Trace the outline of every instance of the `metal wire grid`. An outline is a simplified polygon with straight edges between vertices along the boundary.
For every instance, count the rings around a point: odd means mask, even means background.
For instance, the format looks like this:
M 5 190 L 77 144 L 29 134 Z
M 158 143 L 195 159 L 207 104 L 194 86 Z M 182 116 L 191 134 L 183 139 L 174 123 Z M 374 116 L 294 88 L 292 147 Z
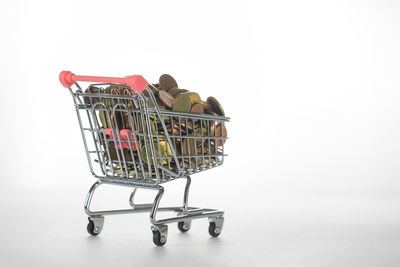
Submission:
M 84 93 L 77 83 L 75 92 L 70 89 L 74 101 L 89 164 L 92 174 L 99 179 L 113 183 L 133 185 L 154 186 L 169 181 L 219 166 L 224 162 L 224 143 L 227 138 L 223 136 L 223 125 L 230 120 L 226 117 L 180 113 L 159 109 L 155 98 L 150 88 L 146 88 L 145 93 L 132 94 L 131 88 L 117 84 L 91 84 Z M 130 130 L 124 140 L 121 136 L 120 129 Z M 112 134 L 106 134 L 106 128 L 110 129 Z M 106 91 L 105 87 L 112 89 Z M 221 131 L 217 133 L 217 127 Z M 137 151 L 133 151 L 136 146 Z

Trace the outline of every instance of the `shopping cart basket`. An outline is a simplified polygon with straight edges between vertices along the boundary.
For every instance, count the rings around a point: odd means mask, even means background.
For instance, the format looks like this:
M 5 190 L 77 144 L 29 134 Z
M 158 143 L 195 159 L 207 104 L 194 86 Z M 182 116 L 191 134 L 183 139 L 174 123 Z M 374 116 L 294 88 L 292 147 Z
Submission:
M 191 181 L 190 175 L 222 165 L 224 158 L 224 144 L 227 138 L 224 124 L 229 121 L 228 117 L 174 112 L 160 109 L 149 84 L 142 76 L 136 75 L 121 78 L 86 76 L 79 76 L 64 70 L 58 78 L 64 87 L 68 88 L 73 98 L 91 174 L 98 179 L 90 188 L 83 208 L 89 219 L 87 230 L 94 237 L 102 231 L 105 215 L 150 212 L 151 229 L 153 233 L 153 242 L 160 247 L 167 241 L 167 224 L 177 222 L 181 232 L 189 231 L 192 219 L 209 218 L 209 234 L 214 237 L 218 236 L 221 232 L 224 220 L 224 212 L 215 209 L 188 207 L 188 198 Z M 90 206 L 94 192 L 101 184 L 106 184 L 133 187 L 129 201 L 131 209 L 92 211 Z M 186 184 L 183 197 L 183 206 L 171 207 L 158 207 L 164 192 L 163 184 L 180 178 L 186 178 Z M 133 200 L 138 188 L 159 190 L 152 204 L 135 204 Z M 156 219 L 157 211 L 177 211 L 177 216 L 164 219 Z M 96 82 L 83 90 L 77 82 Z

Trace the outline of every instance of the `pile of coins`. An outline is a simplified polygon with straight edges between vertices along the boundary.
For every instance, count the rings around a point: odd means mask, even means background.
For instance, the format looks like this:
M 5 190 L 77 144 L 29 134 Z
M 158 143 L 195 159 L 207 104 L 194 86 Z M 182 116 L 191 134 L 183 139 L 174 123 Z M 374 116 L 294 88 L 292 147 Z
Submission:
M 198 93 L 190 91 L 186 89 L 180 89 L 177 83 L 173 77 L 167 74 L 162 74 L 159 79 L 159 83 L 151 85 L 150 87 L 153 93 L 157 98 L 157 103 L 160 109 L 164 109 L 171 110 L 175 112 L 185 113 L 200 114 L 210 114 L 216 116 L 225 116 L 224 110 L 221 105 L 217 100 L 217 99 L 211 96 L 207 98 L 207 101 L 203 101 L 200 97 Z M 145 90 L 144 95 L 148 97 L 148 93 Z M 151 101 L 149 101 L 149 106 L 152 107 Z
M 149 140 L 143 136 L 130 137 L 131 142 L 135 140 L 138 145 L 135 149 L 117 146 L 114 143 L 114 139 L 109 136 L 101 141 L 105 149 L 105 157 L 117 162 L 114 167 L 117 172 L 128 171 L 130 175 L 139 175 L 147 176 L 150 168 L 154 170 L 152 154 L 156 154 L 157 160 L 156 165 L 161 165 L 173 172 L 176 170 L 176 163 L 173 159 L 171 150 L 175 150 L 180 166 L 187 169 L 195 169 L 201 167 L 205 167 L 218 162 L 218 155 L 223 154 L 219 148 L 226 142 L 227 130 L 224 124 L 211 117 L 216 116 L 225 116 L 224 110 L 216 98 L 209 96 L 205 102 L 200 97 L 198 93 L 179 88 L 177 83 L 173 77 L 164 73 L 159 79 L 159 83 L 148 85 L 155 98 L 158 109 L 171 111 L 173 113 L 163 114 L 161 119 L 154 113 L 149 114 L 149 124 L 143 121 L 140 111 L 135 108 L 132 101 L 113 98 L 84 97 L 85 104 L 92 104 L 98 102 L 103 103 L 108 113 L 99 106 L 98 116 L 103 128 L 122 129 L 131 129 L 138 133 L 152 133 L 154 152 Z M 126 88 L 121 86 L 108 86 L 103 93 L 109 95 L 127 95 Z M 151 109 L 156 108 L 149 93 L 145 90 L 143 94 L 146 98 L 147 107 Z M 114 106 L 122 103 L 130 110 L 111 112 Z M 91 87 L 84 93 L 91 94 L 99 94 L 102 89 Z M 135 163 L 139 158 L 145 166 L 145 170 L 139 168 Z M 204 114 L 213 115 L 206 118 L 190 116 L 190 114 L 202 115 Z M 165 129 L 170 137 L 172 148 L 165 138 Z

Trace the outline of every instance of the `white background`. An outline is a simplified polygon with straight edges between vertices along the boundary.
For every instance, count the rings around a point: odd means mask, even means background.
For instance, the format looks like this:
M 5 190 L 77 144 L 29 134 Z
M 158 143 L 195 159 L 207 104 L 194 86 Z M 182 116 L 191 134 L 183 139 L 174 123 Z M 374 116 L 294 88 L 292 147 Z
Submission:
M 0 1 L 0 62 L 1 108 L 0 251 L 0 266 L 99 265 L 220 266 L 400 266 L 400 229 L 399 199 L 400 195 L 400 89 L 400 3 L 396 1 L 75 1 L 17 1 Z M 231 121 L 228 125 L 227 157 L 224 166 L 193 176 L 191 204 L 221 208 L 226 211 L 224 230 L 219 239 L 208 238 L 206 221 L 195 221 L 188 235 L 179 234 L 175 225 L 170 225 L 169 240 L 164 248 L 153 247 L 147 215 L 126 215 L 107 218 L 103 232 L 97 238 L 87 237 L 85 216 L 82 209 L 86 192 L 94 179 L 90 177 L 71 97 L 57 80 L 61 69 L 84 75 L 122 76 L 141 73 L 149 82 L 156 82 L 161 74 L 168 73 L 175 77 L 180 87 L 199 92 L 204 100 L 211 94 L 219 99 Z M 129 190 L 111 187 L 98 194 L 98 207 L 119 207 L 127 204 Z M 181 202 L 183 182 L 168 185 L 164 204 Z M 151 200 L 152 195 L 143 193 L 144 200 Z

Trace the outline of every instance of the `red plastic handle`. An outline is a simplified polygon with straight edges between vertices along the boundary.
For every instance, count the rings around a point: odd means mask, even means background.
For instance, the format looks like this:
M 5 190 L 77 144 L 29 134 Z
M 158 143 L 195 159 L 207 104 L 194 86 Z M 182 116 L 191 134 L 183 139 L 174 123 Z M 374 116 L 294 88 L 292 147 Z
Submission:
M 110 77 L 88 76 L 79 76 L 69 71 L 62 71 L 59 76 L 59 79 L 62 85 L 66 88 L 70 88 L 75 82 L 79 81 L 109 83 L 126 84 L 137 93 L 141 92 L 150 84 L 140 75 L 136 75 L 128 76 L 124 78 Z

